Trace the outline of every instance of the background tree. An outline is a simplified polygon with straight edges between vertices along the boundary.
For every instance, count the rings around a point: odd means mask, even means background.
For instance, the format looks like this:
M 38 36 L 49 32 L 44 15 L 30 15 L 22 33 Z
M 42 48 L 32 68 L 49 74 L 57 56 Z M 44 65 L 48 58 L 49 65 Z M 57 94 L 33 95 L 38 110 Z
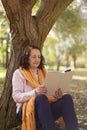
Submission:
M 75 68 L 76 66 L 76 61 L 78 57 L 82 55 L 85 50 L 86 52 L 87 46 L 87 39 L 86 35 L 87 35 L 86 29 L 87 23 L 87 2 L 83 1 L 84 0 L 78 1 L 81 3 L 76 2 L 76 0 L 62 13 L 62 14 L 58 19 L 56 23 L 53 28 L 53 30 L 55 34 L 57 39 L 58 39 L 57 46 L 59 54 L 59 55 L 63 55 L 63 53 L 66 57 L 66 66 L 70 66 L 71 59 L 73 61 L 74 65 Z M 58 62 L 60 62 L 59 60 Z
M 9 51 L 10 41 L 9 32 L 8 34 L 9 30 L 9 29 L 7 25 L 8 25 L 7 22 L 6 16 L 4 11 L 1 7 L 1 2 L 0 5 L 0 51 L 1 49 L 0 54 L 0 65 L 5 66 L 3 67 L 7 67 L 7 65 L 9 57 Z
M 1 0 L 2 3 L 6 12 L 7 18 L 8 16 L 9 23 L 12 42 L 11 47 L 11 54 L 6 75 L 6 77 L 4 85 L 2 94 L 0 100 L 0 126 L 2 130 L 6 130 L 10 128 L 8 127 L 14 127 L 17 123 L 15 111 L 16 108 L 12 98 L 12 91 L 11 93 L 12 87 L 12 77 L 14 70 L 18 67 L 20 58 L 21 55 L 23 50 L 27 44 L 35 44 L 41 48 L 41 50 L 44 44 L 44 41 L 47 35 L 51 29 L 55 22 L 59 16 L 63 11 L 72 1 L 73 0 L 42 0 L 40 1 L 40 5 L 37 10 L 35 15 L 32 15 L 32 10 L 34 6 L 38 0 Z

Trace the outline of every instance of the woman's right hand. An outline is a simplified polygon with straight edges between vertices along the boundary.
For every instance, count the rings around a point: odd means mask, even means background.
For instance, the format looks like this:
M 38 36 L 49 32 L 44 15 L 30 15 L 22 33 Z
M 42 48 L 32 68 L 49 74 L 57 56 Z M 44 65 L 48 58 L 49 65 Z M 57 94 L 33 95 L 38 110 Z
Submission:
M 35 89 L 35 93 L 36 95 L 45 94 L 47 93 L 47 88 L 43 85 L 39 86 L 39 87 Z
M 54 98 L 55 97 L 57 99 L 61 98 L 63 96 L 63 92 L 62 92 L 61 88 L 58 88 L 55 92 Z

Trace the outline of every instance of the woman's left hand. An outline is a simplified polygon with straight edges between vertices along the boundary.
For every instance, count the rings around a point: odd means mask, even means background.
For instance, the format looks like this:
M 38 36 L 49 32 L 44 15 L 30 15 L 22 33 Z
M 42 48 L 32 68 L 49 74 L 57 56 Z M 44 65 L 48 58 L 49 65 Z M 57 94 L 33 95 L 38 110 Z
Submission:
M 54 97 L 58 99 L 62 97 L 63 93 L 61 89 L 62 88 L 58 88 L 55 92 L 55 93 Z

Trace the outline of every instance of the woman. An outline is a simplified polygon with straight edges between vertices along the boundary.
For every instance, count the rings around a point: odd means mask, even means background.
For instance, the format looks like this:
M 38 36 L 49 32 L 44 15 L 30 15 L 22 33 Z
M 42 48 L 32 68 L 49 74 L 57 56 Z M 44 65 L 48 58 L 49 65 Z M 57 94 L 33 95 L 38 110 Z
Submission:
M 36 126 L 38 127 L 42 126 L 43 130 L 58 130 L 58 129 L 55 124 L 55 122 L 58 118 L 62 116 L 64 120 L 66 128 L 66 130 L 78 130 L 78 126 L 75 112 L 74 107 L 73 101 L 71 96 L 67 94 L 65 95 L 63 95 L 61 89 L 59 89 L 55 92 L 53 96 L 46 96 L 47 92 L 47 89 L 44 83 L 46 75 L 46 70 L 44 67 L 44 59 L 39 48 L 35 46 L 27 46 L 25 49 L 20 61 L 20 67 L 14 72 L 12 81 L 13 87 L 12 95 L 15 102 L 16 102 L 17 110 L 16 112 L 19 120 L 22 121 L 22 129 L 25 130 L 35 130 Z

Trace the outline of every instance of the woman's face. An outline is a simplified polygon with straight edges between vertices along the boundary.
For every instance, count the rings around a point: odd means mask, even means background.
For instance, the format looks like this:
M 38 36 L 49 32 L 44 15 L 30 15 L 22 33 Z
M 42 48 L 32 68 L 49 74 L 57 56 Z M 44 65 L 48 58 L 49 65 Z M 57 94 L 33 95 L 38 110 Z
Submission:
M 41 56 L 40 51 L 37 49 L 32 49 L 29 57 L 29 64 L 32 69 L 34 69 L 38 68 L 39 64 L 40 66 Z

